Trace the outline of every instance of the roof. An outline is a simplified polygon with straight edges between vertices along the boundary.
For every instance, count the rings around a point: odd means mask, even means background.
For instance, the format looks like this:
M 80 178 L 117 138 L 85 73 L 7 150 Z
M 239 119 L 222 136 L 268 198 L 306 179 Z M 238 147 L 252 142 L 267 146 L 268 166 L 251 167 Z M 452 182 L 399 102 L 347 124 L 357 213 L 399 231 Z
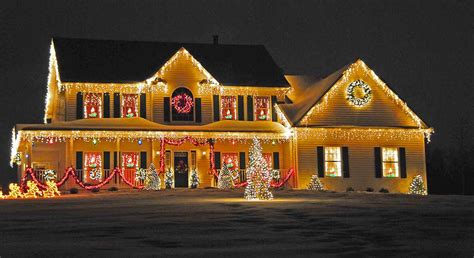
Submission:
M 236 86 L 256 86 L 289 87 L 289 83 L 285 78 L 282 71 L 277 65 L 263 45 L 237 45 L 158 42 L 103 40 L 60 38 L 53 38 L 60 77 L 62 82 L 126 83 L 143 81 L 154 75 L 182 46 L 218 81 L 223 85 Z
M 289 97 L 293 100 L 293 104 L 281 104 L 279 105 L 283 112 L 291 123 L 294 125 L 298 123 L 303 117 L 324 95 L 341 77 L 343 73 L 351 64 L 347 64 L 335 72 L 320 80 L 316 80 L 314 76 L 285 76 L 290 82 L 294 89 L 294 94 Z
M 245 121 L 227 120 L 219 121 L 204 125 L 165 125 L 153 122 L 139 117 L 133 118 L 103 118 L 83 119 L 65 122 L 59 122 L 47 124 L 20 124 L 16 125 L 16 130 L 99 130 L 122 131 L 185 131 L 208 132 L 251 132 L 282 133 L 282 134 L 286 133 L 286 128 L 279 123 L 270 121 Z

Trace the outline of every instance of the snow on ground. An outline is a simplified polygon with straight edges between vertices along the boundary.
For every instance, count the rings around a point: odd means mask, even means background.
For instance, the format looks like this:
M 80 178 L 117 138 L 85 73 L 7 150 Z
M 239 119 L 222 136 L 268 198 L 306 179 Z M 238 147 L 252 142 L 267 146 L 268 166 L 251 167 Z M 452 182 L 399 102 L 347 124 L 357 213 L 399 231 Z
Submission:
M 417 196 L 371 193 L 324 193 L 290 190 L 274 191 L 275 201 L 245 202 L 242 189 L 224 192 L 213 189 L 176 189 L 157 192 L 146 192 L 123 190 L 117 192 L 83 193 L 52 199 L 0 200 L 0 257 L 36 256 L 40 257 L 93 256 L 183 255 L 196 257 L 213 255 L 238 256 L 325 256 L 329 255 L 356 256 L 434 256 L 447 257 L 460 256 L 471 257 L 474 253 L 474 196 Z

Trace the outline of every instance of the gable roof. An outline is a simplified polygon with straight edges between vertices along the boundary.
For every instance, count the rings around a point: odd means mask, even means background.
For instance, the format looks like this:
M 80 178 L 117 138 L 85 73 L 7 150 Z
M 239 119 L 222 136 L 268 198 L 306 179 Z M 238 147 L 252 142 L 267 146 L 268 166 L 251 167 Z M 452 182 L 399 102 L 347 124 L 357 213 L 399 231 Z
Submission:
M 350 65 L 350 64 L 344 66 L 335 72 L 320 80 L 316 80 L 314 77 L 308 76 L 285 76 L 290 82 L 296 94 L 293 99 L 293 104 L 281 104 L 279 105 L 289 121 L 295 126 L 304 116 L 321 98 L 341 77 L 343 73 Z
M 200 62 L 205 69 L 223 85 L 236 86 L 256 86 L 289 87 L 289 83 L 285 78 L 282 71 L 274 61 L 264 46 L 260 45 L 199 44 L 195 43 L 154 42 L 134 41 L 100 40 L 63 38 L 53 38 L 61 81 L 66 82 L 124 83 L 144 81 L 155 74 L 180 48 L 184 47 L 194 58 Z

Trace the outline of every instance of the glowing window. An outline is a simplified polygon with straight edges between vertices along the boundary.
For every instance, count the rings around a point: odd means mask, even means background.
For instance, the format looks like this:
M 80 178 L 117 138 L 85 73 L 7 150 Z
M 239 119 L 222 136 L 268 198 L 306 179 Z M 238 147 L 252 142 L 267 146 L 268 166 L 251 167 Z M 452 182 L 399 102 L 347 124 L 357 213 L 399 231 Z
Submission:
M 264 97 L 258 96 L 256 97 L 255 98 L 255 120 L 265 121 L 270 119 L 269 114 L 270 98 L 268 97 Z
M 100 93 L 87 93 L 85 94 L 84 103 L 84 118 L 101 118 L 102 116 L 102 94 Z
M 85 159 L 84 160 L 84 171 L 83 175 L 85 183 L 86 182 L 90 182 L 96 180 L 100 181 L 102 178 L 101 172 L 102 164 L 102 153 L 100 152 L 85 152 L 84 155 Z M 91 178 L 91 175 L 93 175 L 93 178 Z
M 221 96 L 221 120 L 236 120 L 236 97 L 234 96 Z
M 324 148 L 325 152 L 325 175 L 331 177 L 337 177 L 341 176 L 341 159 L 341 147 L 326 147 Z
M 382 156 L 383 176 L 386 177 L 398 177 L 399 175 L 399 165 L 398 148 L 382 148 Z
M 122 117 L 130 118 L 133 117 L 137 117 L 138 115 L 138 95 L 136 94 L 123 94 L 122 97 Z
M 238 154 L 236 153 L 223 153 L 223 155 L 222 166 L 226 165 L 227 166 L 229 170 L 235 170 L 239 169 L 238 164 Z

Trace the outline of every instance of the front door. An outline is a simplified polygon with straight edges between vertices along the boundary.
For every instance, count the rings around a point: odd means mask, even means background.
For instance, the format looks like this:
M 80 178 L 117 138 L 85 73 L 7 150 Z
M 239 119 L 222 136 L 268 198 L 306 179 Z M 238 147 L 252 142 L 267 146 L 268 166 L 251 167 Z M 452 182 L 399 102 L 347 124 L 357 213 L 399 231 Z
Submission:
M 188 163 L 188 153 L 186 152 L 175 152 L 174 155 L 174 167 L 175 183 L 175 187 L 188 187 L 188 174 L 189 170 Z

